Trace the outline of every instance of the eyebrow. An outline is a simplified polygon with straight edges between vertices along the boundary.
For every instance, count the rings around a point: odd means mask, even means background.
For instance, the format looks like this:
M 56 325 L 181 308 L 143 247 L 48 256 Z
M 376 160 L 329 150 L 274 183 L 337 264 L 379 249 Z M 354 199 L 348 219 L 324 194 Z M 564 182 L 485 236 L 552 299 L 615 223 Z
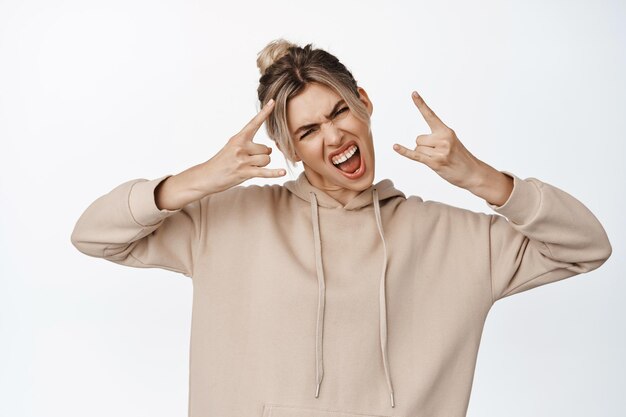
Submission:
M 326 115 L 326 118 L 330 118 L 338 109 L 341 105 L 345 103 L 345 99 L 340 99 L 334 106 L 332 110 L 329 115 Z M 294 136 L 298 135 L 298 133 L 302 131 L 318 125 L 317 123 L 313 123 L 311 124 L 307 124 L 300 127 L 294 132 Z

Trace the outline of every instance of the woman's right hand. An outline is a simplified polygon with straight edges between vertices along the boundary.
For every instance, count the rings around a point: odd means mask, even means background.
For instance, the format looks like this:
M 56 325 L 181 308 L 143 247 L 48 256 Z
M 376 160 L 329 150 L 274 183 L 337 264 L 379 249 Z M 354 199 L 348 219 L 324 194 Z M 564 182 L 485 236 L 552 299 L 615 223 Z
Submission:
M 271 113 L 274 107 L 274 101 L 270 100 L 258 114 L 238 133 L 230 138 L 225 146 L 214 156 L 203 164 L 206 171 L 204 182 L 195 186 L 209 193 L 216 193 L 240 184 L 246 180 L 257 177 L 266 178 L 273 178 L 285 175 L 285 169 L 272 169 L 262 168 L 270 163 L 270 155 L 272 148 L 253 142 L 254 135 Z
M 274 101 L 272 98 L 242 130 L 230 138 L 222 149 L 210 159 L 163 181 L 155 190 L 155 201 L 159 209 L 178 209 L 193 201 L 197 200 L 207 195 L 226 190 L 251 178 L 259 177 L 264 178 L 276 178 L 286 174 L 285 169 L 268 169 L 263 167 L 269 164 L 272 148 L 253 142 L 254 135 L 271 113 L 274 107 Z

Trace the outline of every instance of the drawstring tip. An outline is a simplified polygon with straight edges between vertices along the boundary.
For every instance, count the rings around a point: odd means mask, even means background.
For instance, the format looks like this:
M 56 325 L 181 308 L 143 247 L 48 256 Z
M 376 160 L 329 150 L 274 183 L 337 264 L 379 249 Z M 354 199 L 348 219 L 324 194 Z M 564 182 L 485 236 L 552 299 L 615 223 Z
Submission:
M 317 386 L 316 391 L 315 398 L 318 398 L 319 394 L 320 387 L 320 383 L 318 383 Z
M 391 403 L 391 407 L 393 408 L 395 407 L 394 396 L 393 392 L 390 392 Z

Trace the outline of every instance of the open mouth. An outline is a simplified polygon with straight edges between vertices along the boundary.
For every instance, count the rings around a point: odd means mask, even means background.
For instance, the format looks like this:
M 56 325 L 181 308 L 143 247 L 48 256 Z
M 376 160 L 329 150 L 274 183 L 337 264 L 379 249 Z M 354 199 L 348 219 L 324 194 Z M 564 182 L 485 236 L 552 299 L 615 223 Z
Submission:
M 354 142 L 345 150 L 338 155 L 333 156 L 331 160 L 334 166 L 342 172 L 347 178 L 354 179 L 360 177 L 364 171 L 364 162 L 361 156 L 360 150 Z

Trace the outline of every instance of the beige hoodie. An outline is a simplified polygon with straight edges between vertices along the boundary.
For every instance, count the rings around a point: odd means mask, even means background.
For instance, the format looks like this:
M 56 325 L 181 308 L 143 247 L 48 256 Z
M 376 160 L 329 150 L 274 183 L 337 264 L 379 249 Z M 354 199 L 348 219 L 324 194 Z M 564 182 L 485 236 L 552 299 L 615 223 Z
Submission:
M 154 198 L 154 188 L 169 175 L 152 180 L 137 179 L 123 183 L 93 202 L 79 218 L 70 240 L 83 253 L 128 266 L 167 269 L 192 278 L 193 300 L 190 360 L 189 417 L 460 417 L 466 415 L 483 325 L 493 303 L 500 298 L 592 270 L 605 263 L 612 251 L 607 235 L 596 217 L 578 200 L 558 188 L 534 178 L 521 179 L 508 171 L 501 171 L 515 179 L 512 194 L 502 207 L 486 204 L 499 214 L 480 213 L 413 196 L 407 198 L 387 179 L 378 182 L 344 205 L 310 184 L 304 173 L 283 185 L 239 186 L 205 197 L 178 210 L 158 210 Z

